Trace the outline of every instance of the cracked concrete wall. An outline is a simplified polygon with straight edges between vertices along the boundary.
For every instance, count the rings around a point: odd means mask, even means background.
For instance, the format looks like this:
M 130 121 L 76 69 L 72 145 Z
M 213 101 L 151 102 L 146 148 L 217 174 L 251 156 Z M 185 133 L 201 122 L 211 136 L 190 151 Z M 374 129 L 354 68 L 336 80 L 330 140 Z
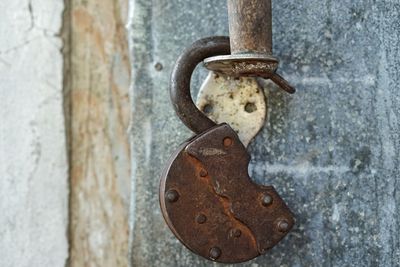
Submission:
M 252 157 L 250 174 L 257 183 L 274 185 L 298 218 L 295 228 L 280 244 L 265 255 L 254 260 L 237 266 L 400 266 L 400 156 L 400 67 L 400 2 L 388 0 L 300 1 L 282 0 L 273 2 L 274 55 L 281 59 L 280 71 L 298 90 L 295 95 L 288 95 L 275 88 L 265 88 L 268 101 L 268 118 L 262 131 L 248 149 Z M 200 1 L 175 0 L 165 1 L 131 0 L 130 35 L 133 73 L 132 98 L 132 164 L 131 249 L 131 266 L 230 266 L 211 263 L 191 253 L 177 241 L 164 222 L 159 209 L 158 188 L 161 170 L 174 149 L 191 135 L 190 131 L 177 119 L 169 100 L 169 78 L 173 64 L 183 49 L 200 37 L 228 34 L 228 28 L 225 1 L 204 0 Z M 194 96 L 205 76 L 205 71 L 195 73 L 193 79 Z
M 63 107 L 63 68 L 62 41 L 60 35 L 64 5 L 64 0 L 1 0 L 0 5 L 2 12 L 0 19 L 0 179 L 0 267 L 27 266 L 65 266 L 68 256 L 67 228 L 68 220 L 68 177 L 66 144 Z

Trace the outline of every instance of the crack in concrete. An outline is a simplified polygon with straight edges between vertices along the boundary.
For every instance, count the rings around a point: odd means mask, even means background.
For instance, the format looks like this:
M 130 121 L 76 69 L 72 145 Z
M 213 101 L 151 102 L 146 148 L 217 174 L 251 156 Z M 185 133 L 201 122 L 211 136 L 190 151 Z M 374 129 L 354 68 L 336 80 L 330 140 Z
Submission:
M 30 17 L 30 27 L 28 28 L 28 32 L 34 29 L 35 27 L 35 22 L 34 13 L 33 9 L 32 0 L 28 0 L 28 9 Z
M 22 43 L 16 45 L 12 47 L 2 51 L 0 51 L 0 55 L 4 55 L 18 50 L 26 46 L 31 43 L 35 40 L 41 37 L 39 36 L 37 36 L 31 39 L 26 40 Z

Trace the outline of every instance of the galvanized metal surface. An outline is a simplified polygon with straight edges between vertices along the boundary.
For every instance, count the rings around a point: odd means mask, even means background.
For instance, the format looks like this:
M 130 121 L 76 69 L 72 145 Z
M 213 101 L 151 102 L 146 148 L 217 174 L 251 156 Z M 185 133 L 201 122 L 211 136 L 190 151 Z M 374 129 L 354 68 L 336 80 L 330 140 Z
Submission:
M 400 262 L 400 168 L 400 135 L 400 67 L 400 28 L 398 22 L 400 3 L 387 0 L 380 1 L 358 0 L 336 2 L 313 0 L 300 2 L 284 0 L 273 2 L 274 54 L 281 59 L 280 71 L 298 88 L 296 95 L 289 95 L 276 88 L 266 90 L 268 102 L 268 118 L 264 128 L 248 149 L 252 158 L 249 169 L 251 178 L 262 184 L 273 184 L 296 216 L 296 225 L 286 238 L 266 255 L 238 266 L 398 266 Z M 133 71 L 132 108 L 133 195 L 131 213 L 131 261 L 133 266 L 210 266 L 209 262 L 188 251 L 174 236 L 165 224 L 158 204 L 158 186 L 162 168 L 171 154 L 191 133 L 175 115 L 169 100 L 168 86 L 173 64 L 183 49 L 202 36 L 228 35 L 226 2 L 213 0 L 195 1 L 179 0 L 161 1 L 131 0 L 131 14 L 130 35 Z M 192 84 L 194 96 L 208 72 L 195 72 Z
M 160 187 L 160 202 L 164 218 L 175 236 L 192 251 L 210 260 L 227 263 L 235 263 L 247 261 L 265 253 L 279 242 L 293 226 L 294 222 L 293 215 L 272 186 L 264 186 L 253 183 L 248 175 L 248 166 L 250 158 L 235 132 L 226 123 L 212 128 L 190 140 L 179 147 L 168 162 L 162 175 Z
M 211 119 L 218 124 L 225 122 L 229 124 L 234 129 L 242 143 L 247 147 L 250 142 L 261 129 L 264 125 L 266 116 L 266 102 L 263 88 L 259 84 L 256 78 L 250 77 L 243 77 L 238 79 L 227 76 L 217 74 L 210 72 L 200 88 L 196 101 L 196 106 Z

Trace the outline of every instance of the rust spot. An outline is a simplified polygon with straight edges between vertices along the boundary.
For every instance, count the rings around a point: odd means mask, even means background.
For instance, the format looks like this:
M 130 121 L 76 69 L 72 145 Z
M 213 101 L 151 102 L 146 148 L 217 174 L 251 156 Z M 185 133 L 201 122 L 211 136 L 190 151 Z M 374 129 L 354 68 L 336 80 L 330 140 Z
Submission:
M 231 146 L 233 142 L 231 138 L 230 137 L 226 137 L 223 139 L 223 143 L 225 147 L 229 147 Z

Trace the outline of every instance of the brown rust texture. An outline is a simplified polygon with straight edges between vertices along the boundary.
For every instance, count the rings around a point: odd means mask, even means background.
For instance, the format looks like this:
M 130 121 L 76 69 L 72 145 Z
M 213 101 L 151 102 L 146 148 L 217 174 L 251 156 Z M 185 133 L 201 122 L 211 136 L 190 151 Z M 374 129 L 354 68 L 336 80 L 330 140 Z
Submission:
M 70 266 L 128 266 L 128 213 L 130 180 L 129 147 L 127 132 L 129 121 L 129 96 L 130 68 L 125 28 L 128 0 L 72 0 L 69 4 L 70 19 L 69 36 L 69 78 L 67 91 L 69 102 L 69 127 L 71 194 L 70 199 Z
M 189 249 L 205 258 L 210 259 L 210 250 L 214 247 L 222 249 L 222 253 L 216 260 L 220 262 L 230 263 L 239 262 L 256 257 L 258 254 L 256 243 L 252 233 L 245 225 L 234 219 L 230 211 L 230 204 L 227 199 L 221 198 L 215 193 L 210 176 L 201 177 L 201 171 L 206 168 L 197 160 L 184 152 L 183 152 L 178 154 L 162 184 L 160 192 L 160 197 L 163 214 L 171 230 L 180 241 Z M 167 198 L 169 190 L 176 190 L 180 197 L 175 201 L 163 201 Z M 198 217 L 203 215 L 205 219 L 199 223 Z M 234 236 L 237 231 L 240 231 L 240 235 Z
M 271 0 L 228 0 L 229 23 L 230 41 L 232 54 L 251 53 L 272 54 L 272 25 Z
M 294 225 L 293 215 L 289 209 L 272 186 L 264 186 L 253 183 L 248 174 L 248 166 L 250 158 L 235 132 L 225 123 L 210 129 L 181 146 L 173 155 L 162 175 L 160 187 L 160 202 L 163 215 L 168 225 L 177 238 L 189 249 L 202 257 L 222 263 L 237 263 L 247 261 L 265 253 L 280 241 Z

